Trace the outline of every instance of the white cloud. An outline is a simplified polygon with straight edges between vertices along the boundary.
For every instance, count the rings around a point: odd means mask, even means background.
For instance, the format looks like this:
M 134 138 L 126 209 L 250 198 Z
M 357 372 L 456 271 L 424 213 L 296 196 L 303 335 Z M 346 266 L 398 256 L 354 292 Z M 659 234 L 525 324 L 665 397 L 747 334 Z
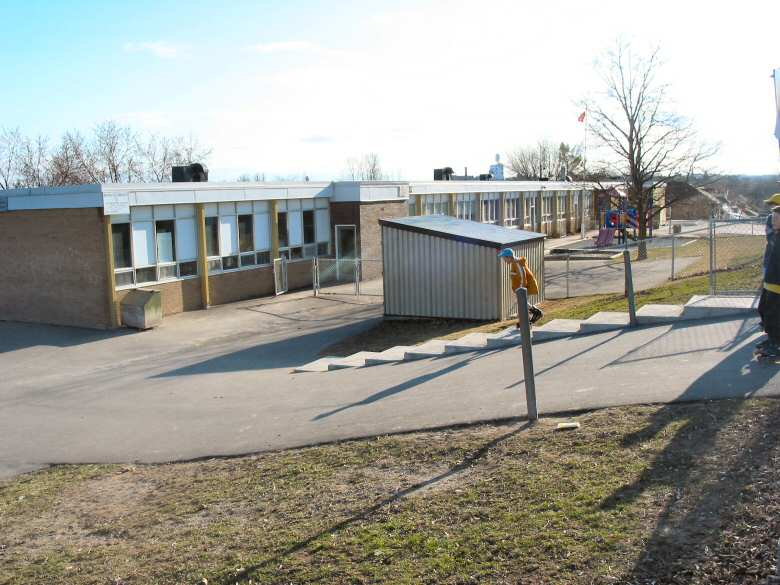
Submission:
M 173 59 L 182 55 L 182 48 L 164 41 L 154 41 L 152 42 L 129 42 L 125 43 L 124 47 L 125 52 L 134 53 L 140 53 L 144 52 L 149 53 L 159 58 L 166 59 Z
M 279 42 L 261 43 L 248 46 L 245 50 L 260 54 L 273 54 L 297 52 L 314 52 L 319 50 L 318 45 L 307 41 L 281 41 Z

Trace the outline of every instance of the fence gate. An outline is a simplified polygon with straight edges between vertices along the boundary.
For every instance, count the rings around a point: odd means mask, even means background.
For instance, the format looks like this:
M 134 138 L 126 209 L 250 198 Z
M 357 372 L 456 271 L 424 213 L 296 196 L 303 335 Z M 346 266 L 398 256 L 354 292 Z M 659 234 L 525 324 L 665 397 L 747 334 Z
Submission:
M 275 286 L 275 294 L 280 295 L 287 292 L 288 288 L 287 263 L 284 258 L 278 258 L 273 260 L 273 267 Z

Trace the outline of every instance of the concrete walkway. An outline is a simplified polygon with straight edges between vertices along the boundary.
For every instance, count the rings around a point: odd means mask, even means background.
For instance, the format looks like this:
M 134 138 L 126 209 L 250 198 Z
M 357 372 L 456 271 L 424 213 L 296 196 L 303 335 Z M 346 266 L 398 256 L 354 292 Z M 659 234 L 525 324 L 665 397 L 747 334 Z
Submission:
M 67 348 L 72 365 L 52 371 L 56 352 L 11 350 L 0 356 L 5 382 L 0 390 L 0 474 L 7 476 L 53 463 L 146 461 L 158 462 L 292 447 L 319 442 L 525 415 L 521 354 L 517 348 L 319 374 L 291 374 L 285 352 L 295 352 L 295 339 L 273 341 L 248 334 L 235 344 L 181 346 L 177 352 L 153 351 L 108 365 L 86 368 L 75 362 L 93 363 L 92 356 L 112 351 L 111 339 Z M 780 367 L 752 362 L 752 345 L 759 334 L 754 318 L 716 322 L 699 322 L 599 334 L 541 344 L 535 350 L 539 409 L 543 414 L 624 404 L 729 397 L 780 395 Z M 315 333 L 320 343 L 328 330 Z

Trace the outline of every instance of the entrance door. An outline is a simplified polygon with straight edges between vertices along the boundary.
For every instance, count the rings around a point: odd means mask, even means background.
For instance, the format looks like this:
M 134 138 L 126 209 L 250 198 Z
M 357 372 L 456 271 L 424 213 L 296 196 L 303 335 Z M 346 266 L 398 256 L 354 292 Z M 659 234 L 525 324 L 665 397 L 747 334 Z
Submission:
M 278 258 L 273 260 L 273 267 L 275 286 L 275 293 L 277 296 L 287 292 L 288 288 L 287 265 L 285 258 Z
M 335 232 L 336 255 L 337 271 L 337 280 L 352 279 L 356 276 L 356 260 L 357 256 L 356 243 L 356 225 L 335 225 Z

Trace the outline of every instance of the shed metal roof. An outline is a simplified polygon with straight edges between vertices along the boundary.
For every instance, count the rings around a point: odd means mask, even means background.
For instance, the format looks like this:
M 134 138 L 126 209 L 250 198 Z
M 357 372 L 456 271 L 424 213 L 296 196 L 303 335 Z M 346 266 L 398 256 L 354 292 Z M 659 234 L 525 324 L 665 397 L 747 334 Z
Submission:
M 545 235 L 540 233 L 502 227 L 469 220 L 464 220 L 444 215 L 427 215 L 393 219 L 380 219 L 379 224 L 402 230 L 426 234 L 434 236 L 488 247 L 497 248 L 509 247 L 530 241 L 544 239 Z

